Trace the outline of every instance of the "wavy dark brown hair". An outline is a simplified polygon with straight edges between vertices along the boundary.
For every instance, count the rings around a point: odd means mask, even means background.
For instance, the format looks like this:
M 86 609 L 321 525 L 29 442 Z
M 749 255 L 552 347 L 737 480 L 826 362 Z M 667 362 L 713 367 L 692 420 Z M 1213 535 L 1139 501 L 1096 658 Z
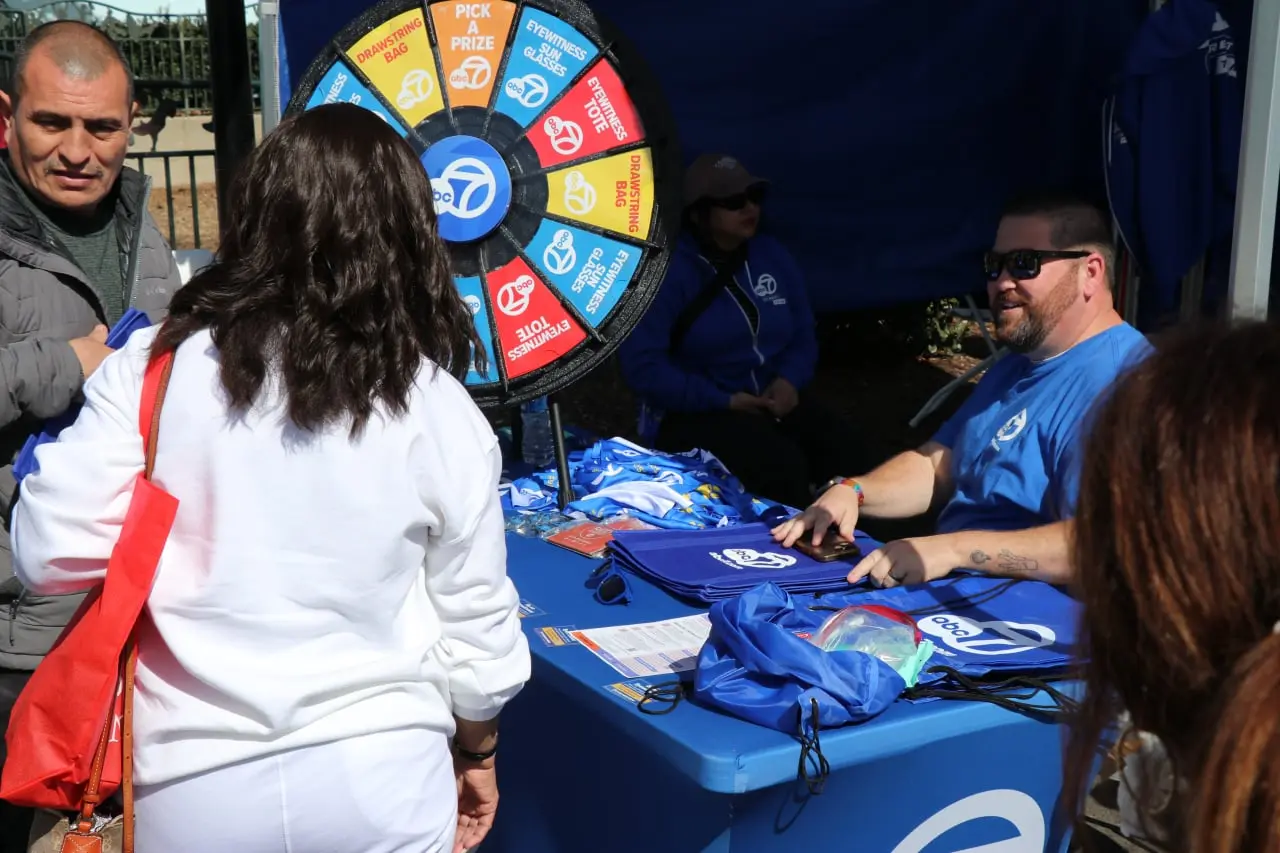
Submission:
M 257 400 L 269 376 L 278 375 L 292 423 L 305 430 L 314 430 L 349 419 L 353 436 L 358 435 L 380 403 L 392 416 L 405 413 L 411 390 L 427 359 L 456 377 L 464 375 L 473 353 L 483 371 L 484 354 L 470 313 L 452 281 L 448 251 L 438 234 L 429 179 L 411 148 L 377 114 L 349 104 L 326 105 L 284 120 L 251 155 L 235 182 L 216 260 L 176 293 L 152 351 L 152 358 L 173 350 L 199 330 L 209 328 L 219 352 L 221 382 L 234 412 L 247 410 Z
M 1252 322 L 1235 328 L 1205 328 L 1179 332 L 1157 343 L 1156 353 L 1125 376 L 1100 408 L 1086 444 L 1074 540 L 1074 561 L 1082 603 L 1086 693 L 1067 748 L 1064 816 L 1077 816 L 1101 743 L 1121 709 L 1129 710 L 1134 727 L 1160 737 L 1188 791 L 1168 812 L 1176 816 L 1173 847 L 1196 853 L 1273 853 L 1280 850 L 1280 568 L 1280 327 Z

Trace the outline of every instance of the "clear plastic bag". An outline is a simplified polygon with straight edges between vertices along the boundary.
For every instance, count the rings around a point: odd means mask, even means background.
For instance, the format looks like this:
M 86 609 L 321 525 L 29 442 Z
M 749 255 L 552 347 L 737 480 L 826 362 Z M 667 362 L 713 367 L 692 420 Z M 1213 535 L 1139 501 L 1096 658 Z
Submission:
M 826 651 L 858 651 L 874 656 L 896 670 L 901 670 L 918 656 L 922 636 L 912 619 L 901 612 L 876 605 L 846 607 L 834 613 L 809 637 L 809 642 Z
M 566 515 L 556 510 L 547 510 L 536 512 L 518 512 L 507 515 L 505 519 L 505 530 L 522 536 L 534 538 L 546 538 L 566 527 L 581 523 L 583 519 Z

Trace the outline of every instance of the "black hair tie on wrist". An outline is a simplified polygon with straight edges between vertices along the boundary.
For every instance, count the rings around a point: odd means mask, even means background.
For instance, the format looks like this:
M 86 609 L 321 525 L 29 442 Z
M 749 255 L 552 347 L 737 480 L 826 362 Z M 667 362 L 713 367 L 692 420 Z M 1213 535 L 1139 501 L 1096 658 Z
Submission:
M 462 748 L 458 743 L 456 737 L 453 742 L 454 750 L 458 756 L 468 761 L 479 763 L 487 760 L 495 755 L 497 748 L 496 743 L 490 750 L 483 752 L 475 752 Z

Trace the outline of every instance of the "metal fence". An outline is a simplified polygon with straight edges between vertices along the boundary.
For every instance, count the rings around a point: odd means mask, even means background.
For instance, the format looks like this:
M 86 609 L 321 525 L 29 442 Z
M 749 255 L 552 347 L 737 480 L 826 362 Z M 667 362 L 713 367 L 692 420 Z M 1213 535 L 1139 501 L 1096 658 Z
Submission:
M 142 103 L 144 117 L 152 115 L 165 99 L 171 102 L 169 114 L 207 114 L 211 109 L 209 41 L 207 24 L 204 15 L 138 14 L 95 0 L 0 0 L 0 88 L 11 89 L 15 52 L 27 33 L 44 21 L 72 19 L 94 24 L 118 42 L 134 73 L 138 98 Z M 174 249 L 217 248 L 217 207 L 214 189 L 214 152 L 211 148 L 129 153 L 129 164 L 154 178 L 149 208 Z M 257 110 L 259 63 L 257 3 L 245 4 L 248 21 L 248 41 L 255 106 Z
M 0 10 L 0 72 L 5 58 L 11 59 L 21 41 L 30 30 L 44 22 L 57 19 L 81 20 L 101 28 L 119 43 L 135 75 L 139 97 L 146 109 L 165 99 L 171 100 L 183 112 L 208 112 L 211 107 L 210 90 L 210 59 L 207 23 L 203 15 L 139 14 L 93 0 L 8 0 Z M 259 61 L 257 3 L 246 4 L 251 71 L 256 101 Z M 10 75 L 5 74 L 0 80 L 7 84 Z
M 168 116 L 207 114 L 211 109 L 209 37 L 205 16 L 161 13 L 138 14 L 95 0 L 0 0 L 0 88 L 9 89 L 12 83 L 14 56 L 24 37 L 37 26 L 51 20 L 77 19 L 97 26 L 117 41 L 135 76 L 137 94 L 147 118 L 167 101 Z M 214 191 L 214 151 L 210 149 L 129 153 L 129 164 L 154 179 L 149 208 L 173 249 L 217 247 L 217 206 Z M 257 3 L 245 5 L 248 22 L 248 44 L 256 110 L 258 98 L 259 57 Z
M 217 205 L 211 182 L 197 179 L 201 172 L 212 173 L 214 150 L 192 150 L 137 153 L 129 154 L 130 165 L 152 178 L 154 183 L 149 208 L 173 249 L 217 248 Z M 208 209 L 201 210 L 202 188 L 205 201 L 210 205 Z

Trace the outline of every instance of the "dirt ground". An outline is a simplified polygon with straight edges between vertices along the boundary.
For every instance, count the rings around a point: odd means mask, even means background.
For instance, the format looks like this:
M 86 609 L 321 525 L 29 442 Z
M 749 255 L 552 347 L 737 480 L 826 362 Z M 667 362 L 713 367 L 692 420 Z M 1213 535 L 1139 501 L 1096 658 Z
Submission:
M 197 248 L 216 249 L 218 238 L 217 198 L 215 184 L 209 183 L 198 185 L 196 193 L 196 204 L 192 205 L 192 193 L 189 187 L 173 187 L 173 220 L 171 224 L 169 205 L 165 188 L 153 189 L 149 209 L 161 231 L 176 249 L 188 249 Z M 199 235 L 198 241 L 196 231 L 197 219 Z

